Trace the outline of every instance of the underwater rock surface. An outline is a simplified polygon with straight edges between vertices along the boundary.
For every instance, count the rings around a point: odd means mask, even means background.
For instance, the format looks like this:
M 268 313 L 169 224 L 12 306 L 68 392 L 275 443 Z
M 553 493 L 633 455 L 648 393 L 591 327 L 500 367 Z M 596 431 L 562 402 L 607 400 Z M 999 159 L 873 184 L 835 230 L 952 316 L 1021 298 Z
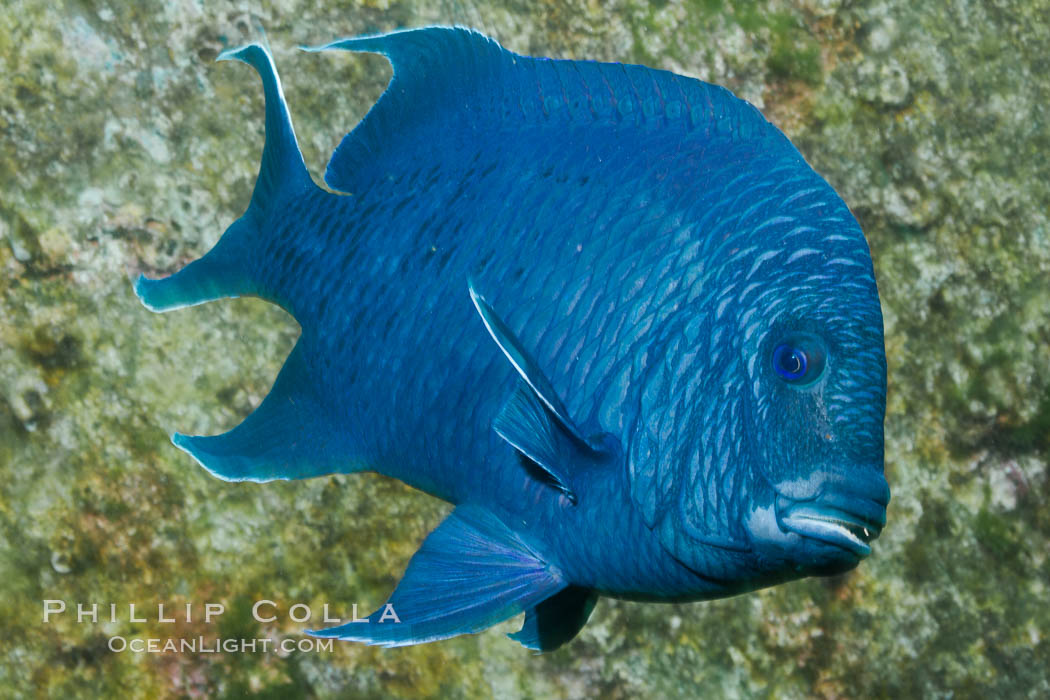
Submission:
M 1043 696 L 1050 692 L 1050 476 L 1050 114 L 1050 34 L 1044 2 L 766 1 L 742 10 L 720 0 L 500 3 L 272 2 L 247 15 L 241 3 L 90 1 L 63 6 L 14 0 L 0 16 L 0 623 L 0 685 L 14 695 L 192 697 L 270 694 L 481 697 L 678 696 Z M 109 651 L 110 637 L 297 638 L 305 626 L 287 615 L 294 602 L 348 618 L 353 602 L 368 610 L 382 601 L 424 535 L 441 520 L 449 506 L 378 476 L 333 477 L 263 486 L 216 481 L 168 442 L 170 431 L 216 434 L 237 424 L 265 395 L 299 331 L 288 315 L 259 300 L 245 299 L 153 316 L 137 303 L 129 281 L 140 272 L 165 273 L 204 253 L 248 202 L 262 144 L 262 94 L 250 69 L 211 61 L 221 49 L 254 38 L 261 22 L 274 49 L 307 164 L 318 181 L 328 154 L 381 93 L 390 71 L 382 57 L 307 55 L 293 47 L 339 36 L 441 22 L 473 25 L 519 53 L 646 63 L 725 85 L 752 102 L 788 134 L 855 212 L 870 241 L 884 307 L 889 368 L 886 460 L 894 498 L 873 556 L 847 576 L 796 582 L 729 600 L 689 605 L 648 605 L 602 600 L 579 639 L 556 653 L 533 657 L 503 636 L 518 620 L 483 634 L 398 651 L 337 644 L 332 652 L 155 654 Z M 196 606 L 192 622 L 159 623 L 156 604 Z M 277 602 L 277 620 L 260 624 L 250 612 L 260 598 Z M 100 622 L 76 622 L 75 603 L 100 603 Z M 42 622 L 43 600 L 64 599 L 72 610 Z M 224 603 L 226 613 L 208 625 L 201 612 L 207 602 Z M 147 621 L 128 622 L 129 601 Z M 108 623 L 109 602 L 124 608 Z

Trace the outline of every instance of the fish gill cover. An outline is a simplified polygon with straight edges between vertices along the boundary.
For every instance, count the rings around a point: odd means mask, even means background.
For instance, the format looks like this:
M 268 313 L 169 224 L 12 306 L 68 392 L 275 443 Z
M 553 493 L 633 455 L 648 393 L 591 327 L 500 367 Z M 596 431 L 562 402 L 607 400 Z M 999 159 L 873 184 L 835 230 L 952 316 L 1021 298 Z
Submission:
M 270 51 L 255 43 L 218 56 L 247 62 L 261 74 L 266 101 L 264 151 L 251 203 L 208 254 L 165 279 L 139 278 L 134 290 L 149 309 L 163 311 L 223 297 L 254 295 L 280 305 L 297 319 L 303 332 L 268 396 L 241 425 L 218 437 L 174 435 L 172 441 L 222 480 L 263 482 L 374 469 L 454 504 L 454 512 L 423 542 L 389 601 L 367 619 L 312 633 L 387 646 L 416 644 L 478 631 L 525 611 L 524 627 L 513 638 L 531 649 L 550 650 L 574 638 L 601 596 L 674 603 L 719 598 L 809 575 L 841 574 L 866 557 L 883 526 L 890 492 L 882 473 L 886 372 L 880 307 L 868 246 L 847 206 L 779 131 L 750 105 L 717 86 L 642 66 L 535 58 L 514 54 L 471 29 L 433 27 L 333 42 L 319 49 L 379 52 L 390 58 L 395 74 L 383 97 L 334 152 L 324 177 L 331 192 L 313 184 L 300 153 Z

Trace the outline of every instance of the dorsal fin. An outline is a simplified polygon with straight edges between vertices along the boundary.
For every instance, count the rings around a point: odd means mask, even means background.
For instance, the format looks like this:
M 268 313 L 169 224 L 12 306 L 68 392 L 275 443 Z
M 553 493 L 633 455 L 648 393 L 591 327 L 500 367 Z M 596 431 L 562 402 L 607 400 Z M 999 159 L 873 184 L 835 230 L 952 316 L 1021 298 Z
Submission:
M 252 197 L 251 207 L 265 211 L 276 192 L 284 189 L 312 185 L 312 181 L 307 170 L 297 141 L 279 77 L 270 52 L 262 45 L 254 43 L 221 52 L 215 61 L 237 60 L 252 66 L 259 73 L 263 84 L 265 100 L 265 143 L 259 172 Z
M 260 44 L 254 43 L 225 51 L 217 57 L 216 61 L 237 60 L 252 66 L 261 77 L 265 100 L 265 142 L 258 175 L 248 210 L 230 226 L 210 251 L 178 272 L 162 279 L 149 279 L 141 275 L 134 284 L 135 292 L 147 307 L 155 311 L 164 311 L 226 297 L 258 295 L 273 301 L 273 296 L 254 279 L 252 265 L 245 263 L 259 247 L 259 240 L 266 227 L 266 215 L 273 201 L 280 197 L 295 198 L 305 189 L 314 187 L 299 149 L 278 74 L 269 50 Z
M 750 104 L 720 87 L 664 71 L 633 65 L 525 57 L 506 50 L 493 40 L 465 28 L 431 27 L 342 40 L 309 50 L 337 49 L 384 54 L 393 65 L 393 78 L 384 94 L 362 121 L 339 145 L 329 162 L 324 180 L 331 188 L 350 192 L 368 184 L 371 167 L 394 145 L 415 137 L 422 144 L 447 144 L 449 140 L 481 129 L 546 124 L 561 130 L 568 124 L 601 122 L 647 128 L 667 128 L 735 139 L 771 139 L 792 149 L 787 139 Z M 425 130 L 434 137 L 425 140 L 416 130 Z

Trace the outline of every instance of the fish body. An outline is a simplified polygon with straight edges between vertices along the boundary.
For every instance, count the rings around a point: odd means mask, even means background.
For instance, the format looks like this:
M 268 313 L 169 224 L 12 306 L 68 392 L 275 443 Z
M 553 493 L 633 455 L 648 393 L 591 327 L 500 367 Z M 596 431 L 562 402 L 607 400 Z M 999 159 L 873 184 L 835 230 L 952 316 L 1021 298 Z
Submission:
M 535 649 L 552 649 L 574 637 L 600 596 L 675 601 L 711 599 L 807 575 L 844 571 L 856 565 L 884 524 L 889 492 L 881 471 L 885 370 L 881 315 L 867 242 L 844 203 L 773 125 L 723 88 L 646 67 L 519 57 L 469 29 L 429 28 L 335 42 L 323 48 L 379 52 L 390 58 L 395 74 L 384 96 L 332 155 L 321 190 L 306 173 L 271 57 L 257 44 L 225 53 L 258 69 L 266 92 L 266 143 L 252 203 L 207 255 L 165 280 L 138 280 L 135 291 L 150 309 L 164 310 L 226 296 L 257 295 L 281 305 L 301 323 L 302 335 L 264 403 L 235 430 L 213 437 L 174 435 L 173 441 L 221 479 L 263 481 L 374 469 L 455 504 L 453 514 L 426 539 L 390 600 L 401 622 L 344 625 L 318 634 L 386 645 L 419 643 L 483 629 L 520 612 L 528 613 L 516 640 Z

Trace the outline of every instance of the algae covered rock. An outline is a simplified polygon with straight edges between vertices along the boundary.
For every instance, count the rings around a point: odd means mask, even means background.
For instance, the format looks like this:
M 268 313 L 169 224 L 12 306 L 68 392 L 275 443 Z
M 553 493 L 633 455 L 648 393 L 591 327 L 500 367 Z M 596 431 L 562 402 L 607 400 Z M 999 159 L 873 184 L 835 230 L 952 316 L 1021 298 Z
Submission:
M 79 2 L 58 9 L 37 0 L 13 0 L 0 15 L 0 537 L 0 684 L 16 696 L 439 696 L 456 697 L 1041 696 L 1050 693 L 1050 501 L 1050 165 L 1049 27 L 1042 2 L 774 1 L 736 4 L 717 0 L 580 2 L 272 2 L 247 13 L 242 3 Z M 484 634 L 395 651 L 336 644 L 331 651 L 113 652 L 113 638 L 298 639 L 329 610 L 343 618 L 383 601 L 423 536 L 444 516 L 449 506 L 371 474 L 262 485 L 221 483 L 168 443 L 171 431 L 214 434 L 236 425 L 264 396 L 299 332 L 292 318 L 253 298 L 153 315 L 131 293 L 133 275 L 171 271 L 204 252 L 247 204 L 262 144 L 262 101 L 257 78 L 244 66 L 212 62 L 220 50 L 266 33 L 276 55 L 308 167 L 318 180 L 331 150 L 380 94 L 391 72 L 381 57 L 308 55 L 293 48 L 339 36 L 434 23 L 471 24 L 520 53 L 647 63 L 725 85 L 755 104 L 787 133 L 853 209 L 870 241 L 884 308 L 890 377 L 886 456 L 893 501 L 874 555 L 846 576 L 802 581 L 736 598 L 689 606 L 601 602 L 578 640 L 555 653 L 534 657 L 503 637 L 517 620 Z M 42 621 L 47 600 L 66 602 L 67 610 Z M 223 605 L 223 614 L 205 621 L 206 604 Z

